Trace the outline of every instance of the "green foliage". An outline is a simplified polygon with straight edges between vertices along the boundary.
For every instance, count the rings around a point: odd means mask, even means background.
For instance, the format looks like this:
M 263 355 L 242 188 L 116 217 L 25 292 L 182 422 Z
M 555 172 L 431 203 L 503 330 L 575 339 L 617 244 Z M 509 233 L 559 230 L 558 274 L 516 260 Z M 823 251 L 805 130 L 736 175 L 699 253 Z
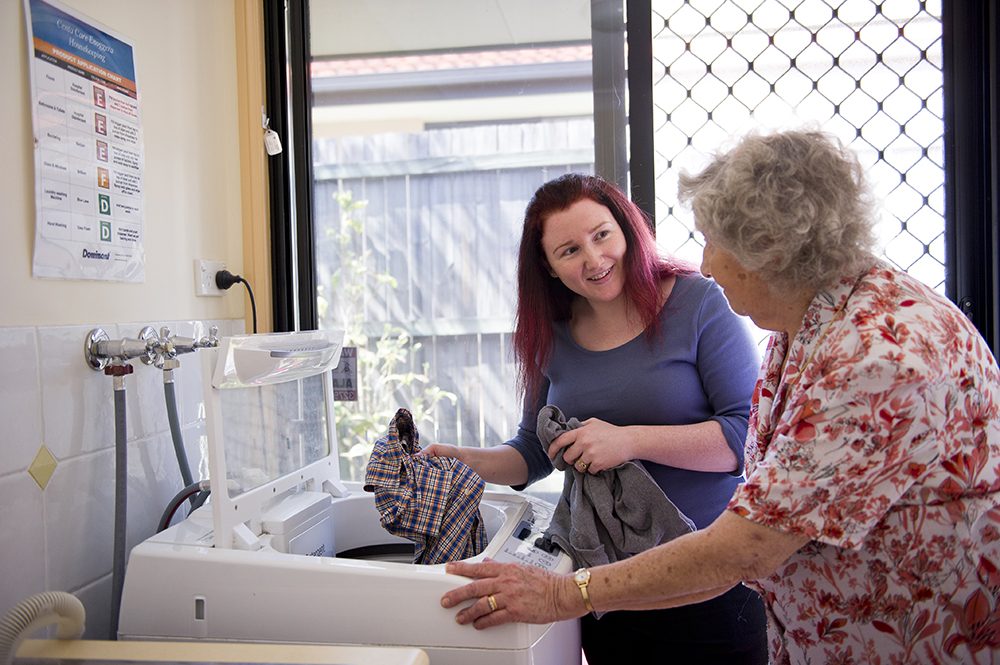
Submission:
M 355 201 L 351 191 L 333 195 L 340 207 L 339 228 L 327 229 L 328 236 L 335 241 L 339 265 L 330 278 L 329 293 L 323 285 L 318 286 L 318 308 L 321 328 L 345 330 L 345 346 L 357 346 L 358 402 L 335 402 L 340 451 L 342 479 L 363 480 L 365 466 L 376 440 L 387 432 L 389 424 L 397 409 L 403 406 L 411 411 L 419 432 L 433 432 L 436 424 L 435 407 L 442 398 L 457 403 L 457 396 L 430 383 L 427 363 L 417 372 L 412 370 L 413 357 L 420 347 L 403 328 L 385 322 L 380 336 L 374 340 L 365 334 L 365 301 L 380 288 L 397 288 L 397 282 L 388 272 L 376 273 L 369 269 L 370 250 L 363 249 L 362 236 L 364 229 L 360 213 L 368 201 Z

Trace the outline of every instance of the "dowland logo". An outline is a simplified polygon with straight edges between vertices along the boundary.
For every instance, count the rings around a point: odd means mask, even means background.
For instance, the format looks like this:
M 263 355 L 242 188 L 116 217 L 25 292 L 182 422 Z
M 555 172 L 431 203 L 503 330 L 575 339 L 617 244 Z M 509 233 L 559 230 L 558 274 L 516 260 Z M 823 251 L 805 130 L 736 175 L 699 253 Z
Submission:
M 92 252 L 84 248 L 82 251 L 82 258 L 105 260 L 105 261 L 110 259 L 110 252 Z

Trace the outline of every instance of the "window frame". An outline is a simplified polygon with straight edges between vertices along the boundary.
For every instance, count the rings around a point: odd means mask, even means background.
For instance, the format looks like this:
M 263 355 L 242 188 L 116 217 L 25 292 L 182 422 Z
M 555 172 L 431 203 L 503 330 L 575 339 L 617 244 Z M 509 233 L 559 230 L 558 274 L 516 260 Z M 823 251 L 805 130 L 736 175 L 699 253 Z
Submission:
M 283 151 L 269 158 L 269 178 L 272 288 L 272 330 L 279 332 L 318 329 L 313 231 L 313 182 L 311 138 L 312 134 L 311 111 L 312 93 L 309 75 L 310 49 L 308 0 L 264 0 L 264 54 L 266 115 L 269 127 L 282 139 Z
M 1000 132 L 998 88 L 999 1 L 971 2 L 944 0 L 942 9 L 944 82 L 946 293 L 973 322 L 991 347 L 995 358 L 1000 350 L 1000 198 Z

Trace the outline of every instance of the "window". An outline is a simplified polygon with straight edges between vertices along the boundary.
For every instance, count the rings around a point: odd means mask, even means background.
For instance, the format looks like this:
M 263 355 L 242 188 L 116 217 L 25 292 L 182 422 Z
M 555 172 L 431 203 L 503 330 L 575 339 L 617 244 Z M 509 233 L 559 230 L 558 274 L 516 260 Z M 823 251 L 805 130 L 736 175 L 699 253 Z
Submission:
M 264 4 L 270 22 L 268 103 L 273 126 L 298 156 L 271 168 L 276 330 L 310 327 L 348 310 L 365 347 L 395 361 L 374 375 L 390 409 L 426 399 L 430 419 L 419 424 L 425 440 L 491 446 L 512 435 L 520 415 L 507 348 L 514 294 L 513 263 L 523 207 L 538 184 L 568 170 L 595 171 L 622 184 L 623 121 L 605 118 L 604 98 L 625 99 L 616 68 L 624 68 L 621 42 L 601 42 L 616 27 L 591 30 L 591 22 L 620 21 L 623 2 L 608 0 L 434 0 L 293 0 Z M 630 46 L 632 136 L 652 108 L 654 140 L 633 140 L 631 184 L 643 208 L 654 211 L 659 242 L 667 250 L 698 261 L 689 212 L 676 208 L 676 176 L 681 168 L 697 170 L 708 152 L 758 123 L 769 127 L 815 121 L 859 151 L 885 204 L 881 234 L 887 258 L 958 302 L 997 349 L 996 155 L 995 59 L 997 0 L 975 3 L 917 0 L 627 0 L 635 40 Z M 342 436 L 344 477 L 357 476 L 369 444 L 390 419 L 365 406 L 343 421 L 368 437 Z M 293 114 L 309 92 L 302 79 L 311 79 L 314 103 L 302 115 Z M 639 56 L 653 64 L 652 83 L 640 82 Z M 361 278 L 359 291 L 344 290 L 348 274 Z M 656 158 L 647 159 L 643 148 L 652 142 Z M 656 185 L 654 206 L 644 199 Z

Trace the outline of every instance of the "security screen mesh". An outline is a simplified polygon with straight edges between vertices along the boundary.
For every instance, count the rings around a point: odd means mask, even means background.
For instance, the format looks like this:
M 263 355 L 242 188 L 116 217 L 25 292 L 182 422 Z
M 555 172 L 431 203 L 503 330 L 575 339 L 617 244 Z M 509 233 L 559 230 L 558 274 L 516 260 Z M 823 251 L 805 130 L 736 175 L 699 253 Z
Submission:
M 879 234 L 886 259 L 943 293 L 945 272 L 944 233 L 943 111 L 940 3 L 909 0 L 801 0 L 653 0 L 652 9 L 657 238 L 666 250 L 699 262 L 701 251 L 690 211 L 677 203 L 677 177 L 680 170 L 698 171 L 709 153 L 753 127 L 780 128 L 815 123 L 858 152 L 883 206 Z

